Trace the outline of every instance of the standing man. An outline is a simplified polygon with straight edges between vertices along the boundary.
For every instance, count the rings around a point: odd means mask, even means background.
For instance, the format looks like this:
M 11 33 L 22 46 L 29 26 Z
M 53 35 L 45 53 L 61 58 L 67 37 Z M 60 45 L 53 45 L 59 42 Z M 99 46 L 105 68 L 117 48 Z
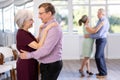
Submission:
M 30 52 L 22 51 L 23 53 L 19 56 L 23 59 L 28 59 L 32 58 L 36 59 L 41 63 L 40 66 L 41 80 L 57 80 L 57 79 L 62 68 L 62 64 L 63 65 L 61 56 L 62 52 L 62 31 L 60 25 L 53 27 L 48 31 L 48 34 L 44 43 L 42 47 L 37 50 L 33 52 Z M 57 22 L 54 17 L 55 11 L 55 10 L 54 6 L 50 3 L 42 3 L 39 7 L 39 17 L 42 21 L 44 24 L 42 28 L 42 32 L 43 31 L 45 27 L 53 22 Z
M 109 26 L 109 21 L 108 20 L 105 16 L 105 12 L 104 9 L 100 8 L 98 11 L 97 17 L 98 15 L 99 20 L 96 26 L 98 26 L 102 21 L 103 23 L 103 24 L 101 28 L 97 33 L 93 34 L 87 34 L 85 35 L 86 39 L 88 37 L 95 39 L 96 39 L 96 46 L 95 59 L 97 67 L 99 73 L 95 75 L 97 76 L 97 78 L 105 77 L 107 74 L 107 69 L 104 55 L 104 51 L 107 40 L 106 39 L 109 28 L 110 24 Z

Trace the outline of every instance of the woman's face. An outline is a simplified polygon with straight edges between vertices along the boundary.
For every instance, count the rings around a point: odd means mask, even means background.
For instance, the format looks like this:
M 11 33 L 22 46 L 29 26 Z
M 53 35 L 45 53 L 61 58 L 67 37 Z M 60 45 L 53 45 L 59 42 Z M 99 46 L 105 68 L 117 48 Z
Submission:
M 33 22 L 34 22 L 32 18 L 25 20 L 24 23 L 24 27 L 29 28 L 31 28 L 33 26 Z
M 87 18 L 86 23 L 89 23 L 89 18 Z

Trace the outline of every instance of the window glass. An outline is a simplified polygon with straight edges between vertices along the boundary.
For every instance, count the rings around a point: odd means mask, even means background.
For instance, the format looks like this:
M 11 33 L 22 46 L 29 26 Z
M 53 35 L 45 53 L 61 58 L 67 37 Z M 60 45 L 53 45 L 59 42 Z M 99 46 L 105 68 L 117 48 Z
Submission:
M 108 11 L 109 13 L 108 14 L 111 27 L 110 28 L 110 32 L 113 33 L 120 33 L 120 13 L 119 8 L 120 10 L 120 5 L 112 5 L 108 6 Z
M 5 33 L 6 32 L 10 31 L 8 32 L 14 32 L 14 5 L 11 5 L 3 9 L 3 19 L 4 23 L 3 21 L 4 28 Z
M 73 26 L 73 32 L 75 32 L 76 34 L 76 32 L 80 34 L 84 34 L 83 33 L 82 27 L 78 25 L 78 21 L 82 16 L 83 15 L 88 15 L 89 11 L 88 7 L 89 8 L 88 6 L 74 6 L 73 9 L 73 24 L 74 28 Z
M 89 0 L 72 0 L 72 3 L 75 4 L 88 4 L 89 2 Z
M 90 0 L 91 2 L 91 4 L 105 4 L 106 2 L 106 0 Z
M 57 20 L 60 24 L 62 28 L 62 29 L 64 32 L 68 32 L 68 15 L 69 17 L 68 10 L 68 6 L 67 8 L 68 4 L 68 0 L 52 0 L 50 1 L 55 7 L 56 12 L 55 16 Z M 60 5 L 60 3 L 61 3 L 61 4 Z
M 120 0 L 108 0 L 108 4 L 120 4 Z
M 50 3 L 51 1 L 53 5 L 66 5 L 68 4 L 68 0 L 51 0 Z M 60 4 L 60 3 L 61 3 L 62 4 Z
M 68 10 L 66 6 L 56 6 L 56 15 L 55 15 L 57 20 L 60 24 L 62 28 L 63 31 L 67 32 L 68 30 Z M 63 14 L 63 12 L 64 12 L 64 13 Z
M 2 9 L 0 9 L 0 30 L 2 31 L 3 30 L 2 19 Z

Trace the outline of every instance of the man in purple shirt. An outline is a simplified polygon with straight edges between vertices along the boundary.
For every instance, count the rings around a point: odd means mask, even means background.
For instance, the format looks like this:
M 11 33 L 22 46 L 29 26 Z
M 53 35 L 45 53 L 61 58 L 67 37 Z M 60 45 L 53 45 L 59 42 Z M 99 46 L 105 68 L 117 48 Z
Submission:
M 101 28 L 97 33 L 93 34 L 87 34 L 85 35 L 86 39 L 88 37 L 95 39 L 96 39 L 96 46 L 95 59 L 97 67 L 99 73 L 95 75 L 97 76 L 97 78 L 105 77 L 107 74 L 107 70 L 104 54 L 104 50 L 107 40 L 106 39 L 109 28 L 110 27 L 108 19 L 105 17 L 105 13 L 104 9 L 100 8 L 98 11 L 98 15 L 97 15 L 99 19 L 99 20 L 96 26 L 100 24 L 102 21 L 104 23 Z
M 57 80 L 57 79 L 62 68 L 62 60 L 61 56 L 62 52 L 62 31 L 60 25 L 56 26 L 52 28 L 48 31 L 48 34 L 44 43 L 42 47 L 37 50 L 33 52 L 29 52 L 23 51 L 23 53 L 19 56 L 23 59 L 28 59 L 32 58 L 36 59 L 40 62 L 40 66 L 41 80 Z M 50 3 L 42 3 L 39 7 L 39 17 L 42 21 L 44 24 L 42 30 L 43 31 L 45 27 L 53 22 L 57 22 L 54 18 L 55 10 L 54 6 Z

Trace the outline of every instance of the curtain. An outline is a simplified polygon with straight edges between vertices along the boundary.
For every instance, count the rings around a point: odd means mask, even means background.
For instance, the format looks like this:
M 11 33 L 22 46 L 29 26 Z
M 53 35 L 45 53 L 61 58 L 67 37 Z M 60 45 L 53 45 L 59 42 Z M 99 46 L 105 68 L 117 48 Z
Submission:
M 15 0 L 0 0 L 0 9 L 3 8 L 7 7 L 15 2 L 13 1 Z
M 20 6 L 26 4 L 28 2 L 34 1 L 32 0 L 0 0 L 0 9 L 7 7 L 12 4 L 14 4 L 16 6 Z
M 14 5 L 16 6 L 20 6 L 32 1 L 34 0 L 14 0 Z

